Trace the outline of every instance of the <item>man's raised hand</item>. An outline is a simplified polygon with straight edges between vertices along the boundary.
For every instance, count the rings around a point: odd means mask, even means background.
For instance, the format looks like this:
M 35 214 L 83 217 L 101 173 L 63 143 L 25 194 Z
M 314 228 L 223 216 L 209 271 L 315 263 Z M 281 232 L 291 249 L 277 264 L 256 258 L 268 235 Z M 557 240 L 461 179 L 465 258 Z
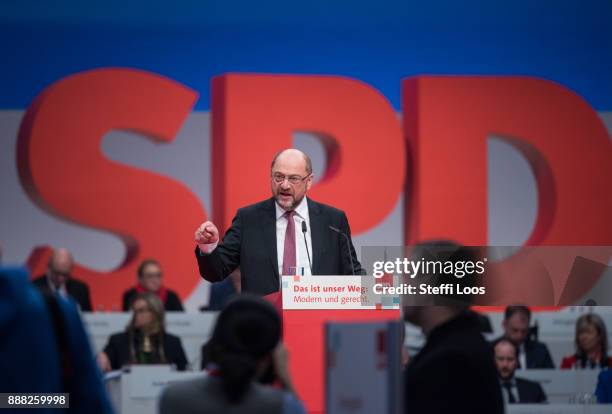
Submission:
M 206 221 L 199 226 L 195 233 L 195 241 L 200 247 L 204 247 L 201 245 L 208 245 L 218 243 L 219 239 L 219 233 L 217 228 L 214 223 L 210 221 Z

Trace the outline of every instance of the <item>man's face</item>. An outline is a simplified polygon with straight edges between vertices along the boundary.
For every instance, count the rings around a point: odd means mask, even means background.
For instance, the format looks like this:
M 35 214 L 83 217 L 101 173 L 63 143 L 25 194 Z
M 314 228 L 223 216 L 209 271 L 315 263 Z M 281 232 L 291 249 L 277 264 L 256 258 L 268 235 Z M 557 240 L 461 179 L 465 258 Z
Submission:
M 56 288 L 60 288 L 61 286 L 65 284 L 70 275 L 72 268 L 73 264 L 71 256 L 67 253 L 61 251 L 54 254 L 49 264 L 48 272 L 50 280 Z
M 515 345 L 520 346 L 524 342 L 528 335 L 529 331 L 529 320 L 527 316 L 521 313 L 515 313 L 509 318 L 504 321 L 503 325 L 505 332 L 505 337 L 512 341 Z
M 510 380 L 514 375 L 514 373 L 517 367 L 517 362 L 516 351 L 514 347 L 510 344 L 506 342 L 499 342 L 495 347 L 495 360 L 498 373 L 499 377 L 503 380 Z
M 147 290 L 152 292 L 156 292 L 160 289 L 162 282 L 162 272 L 160 267 L 157 264 L 151 263 L 146 265 L 143 269 L 142 274 L 140 278 L 140 282 L 143 287 Z
M 280 207 L 287 211 L 293 210 L 302 200 L 306 193 L 310 188 L 312 184 L 312 174 L 308 174 L 304 157 L 300 153 L 294 152 L 286 152 L 278 156 L 272 168 L 271 185 L 273 196 Z

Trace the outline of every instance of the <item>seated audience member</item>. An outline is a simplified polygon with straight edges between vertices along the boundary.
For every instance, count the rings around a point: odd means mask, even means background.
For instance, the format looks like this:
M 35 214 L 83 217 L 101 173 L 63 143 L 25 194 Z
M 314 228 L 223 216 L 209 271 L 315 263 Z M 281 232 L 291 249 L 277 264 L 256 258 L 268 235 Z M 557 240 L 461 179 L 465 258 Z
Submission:
M 262 298 L 250 295 L 244 295 L 232 299 L 218 316 L 209 345 L 210 364 L 208 374 L 195 379 L 170 384 L 162 394 L 159 407 L 160 414 L 223 413 L 305 413 L 304 409 L 295 395 L 289 374 L 287 352 L 280 342 L 281 326 L 280 316 L 273 306 Z M 272 368 L 281 389 L 260 384 L 258 379 Z
M 123 298 L 123 311 L 128 311 L 135 296 L 140 293 L 149 292 L 157 295 L 164 305 L 165 311 L 183 311 L 184 309 L 180 299 L 174 291 L 166 288 L 162 285 L 162 271 L 160 263 L 153 259 L 145 259 L 140 264 L 137 271 L 138 277 L 137 285 L 124 293 Z
M 570 356 L 564 357 L 561 364 L 561 369 L 604 369 L 611 367 L 612 358 L 608 357 L 608 344 L 607 331 L 604 323 L 600 316 L 596 314 L 586 314 L 579 317 L 576 322 L 575 339 L 576 353 Z
M 31 412 L 44 413 L 68 412 L 79 414 L 99 413 L 104 414 L 112 414 L 113 410 L 105 390 L 100 373 L 94 359 L 90 344 L 77 307 L 74 301 L 46 292 L 42 293 L 31 284 L 27 270 L 22 267 L 10 268 L 0 266 L 0 373 L 0 391 L 7 393 L 70 393 L 70 410 L 60 410 L 53 408 L 39 408 Z M 29 412 L 9 409 L 0 412 Z
M 500 414 L 504 412 L 502 396 L 498 385 L 492 346 L 483 338 L 481 319 L 474 313 L 469 310 L 472 298 L 468 295 L 439 295 L 435 297 L 431 295 L 414 296 L 404 295 L 403 300 L 403 313 L 406 320 L 420 327 L 426 337 L 426 345 L 409 361 L 404 373 L 405 414 L 432 414 L 465 413 Z M 476 252 L 472 249 L 444 241 L 418 244 L 415 248 L 412 257 L 429 261 L 453 262 L 478 261 Z M 428 282 L 430 286 L 438 286 L 448 281 L 449 276 L 442 274 L 428 274 Z M 462 278 L 460 283 L 466 287 L 480 279 L 474 278 Z
M 515 373 L 518 363 L 518 349 L 511 341 L 505 338 L 501 338 L 494 343 L 495 362 L 497 367 L 499 382 L 505 402 L 510 404 L 519 403 L 523 404 L 542 403 L 547 402 L 547 397 L 539 383 L 521 378 L 515 377 Z
M 612 404 L 612 370 L 604 370 L 599 373 L 595 394 L 596 394 L 598 403 L 605 404 Z
M 210 291 L 209 302 L 208 306 L 201 307 L 200 310 L 216 311 L 220 311 L 229 300 L 235 295 L 241 291 L 241 274 L 238 268 L 222 281 L 210 283 Z
M 48 264 L 48 269 L 45 275 L 39 276 L 32 281 L 34 285 L 44 293 L 49 292 L 74 299 L 82 311 L 88 312 L 92 311 L 89 289 L 85 283 L 74 278 L 71 274 L 73 266 L 73 259 L 68 249 L 60 248 L 53 251 Z
M 163 306 L 159 298 L 154 294 L 147 292 L 137 294 L 132 303 L 133 316 L 129 324 L 124 332 L 113 334 L 104 349 L 98 356 L 98 363 L 103 371 L 115 370 L 129 364 L 175 364 L 178 370 L 185 370 L 187 362 L 180 338 L 165 332 L 164 313 Z
M 555 369 L 552 358 L 547 346 L 543 343 L 529 338 L 531 312 L 528 306 L 516 305 L 506 307 L 503 323 L 504 337 L 516 345 L 519 351 L 518 368 L 537 369 Z

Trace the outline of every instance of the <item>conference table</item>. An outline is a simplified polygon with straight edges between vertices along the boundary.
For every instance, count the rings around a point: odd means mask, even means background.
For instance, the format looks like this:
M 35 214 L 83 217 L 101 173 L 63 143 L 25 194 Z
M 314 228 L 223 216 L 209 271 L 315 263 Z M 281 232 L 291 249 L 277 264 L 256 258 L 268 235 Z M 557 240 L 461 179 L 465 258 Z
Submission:
M 309 412 L 315 413 L 324 412 L 325 401 L 324 388 L 324 325 L 326 321 L 349 322 L 387 320 L 399 317 L 398 312 L 356 310 L 334 311 L 317 310 L 313 311 L 293 310 L 283 310 L 285 341 L 292 356 L 290 366 L 294 381 L 300 395 L 305 401 Z M 517 372 L 517 376 L 540 382 L 549 397 L 550 405 L 510 406 L 508 412 L 519 414 L 556 413 L 563 414 L 612 412 L 612 406 L 601 406 L 586 404 L 578 404 L 583 396 L 594 393 L 597 372 L 593 371 L 522 370 Z M 181 377 L 190 378 L 194 375 L 200 375 L 201 347 L 210 337 L 218 312 L 167 312 L 166 317 L 167 331 L 181 338 L 188 360 L 188 372 L 183 373 L 160 371 L 136 374 L 155 380 L 146 396 L 150 399 L 157 396 L 155 389 L 159 392 L 164 383 Z M 83 313 L 83 317 L 93 348 L 97 352 L 102 350 L 110 335 L 124 330 L 132 317 L 130 313 L 114 312 Z M 544 340 L 563 341 L 568 347 L 572 347 L 573 329 L 576 318 L 587 310 L 576 312 L 545 312 L 536 314 L 540 330 L 540 337 Z M 406 334 L 406 344 L 416 345 L 423 340 L 413 326 Z M 131 390 L 138 393 L 131 396 L 141 403 L 145 395 L 134 387 L 123 387 L 124 402 Z M 612 312 L 607 308 L 597 310 L 612 327 Z M 491 317 L 494 326 L 501 323 L 501 314 L 493 313 Z
M 120 371 L 116 371 L 106 375 L 106 386 L 117 414 L 147 414 L 156 412 L 159 397 L 165 386 L 173 382 L 195 378 L 206 374 L 202 372 L 175 372 L 170 366 L 138 365 L 129 367 Z M 566 403 L 538 404 L 517 404 L 507 405 L 506 414 L 608 414 L 612 412 L 612 405 L 582 404 L 578 395 L 573 404 Z M 535 372 L 532 378 L 551 378 L 551 376 L 546 377 L 541 373 Z M 351 410 L 353 414 L 361 413 L 362 411 Z M 559 382 L 564 382 L 562 377 Z M 555 382 L 554 378 L 551 382 Z

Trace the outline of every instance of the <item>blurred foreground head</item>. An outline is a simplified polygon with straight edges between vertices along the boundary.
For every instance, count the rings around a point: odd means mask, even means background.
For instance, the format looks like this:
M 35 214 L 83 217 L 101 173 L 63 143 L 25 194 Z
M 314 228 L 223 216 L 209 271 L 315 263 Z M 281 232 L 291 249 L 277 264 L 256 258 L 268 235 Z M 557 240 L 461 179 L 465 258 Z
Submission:
M 243 294 L 230 301 L 220 313 L 216 322 L 210 342 L 210 359 L 218 368 L 226 395 L 230 401 L 236 402 L 241 399 L 250 383 L 271 364 L 273 351 L 279 342 L 281 333 L 281 321 L 278 313 L 271 303 L 257 296 Z
M 442 264 L 438 266 L 430 266 L 431 271 L 424 275 L 419 274 L 413 279 L 409 283 L 418 285 L 422 283 L 435 287 L 452 284 L 453 292 L 434 295 L 403 295 L 402 301 L 404 316 L 406 320 L 423 328 L 438 319 L 437 314 L 448 316 L 461 313 L 471 306 L 474 296 L 470 294 L 457 294 L 457 284 L 463 289 L 468 289 L 476 286 L 483 276 L 465 275 L 459 277 L 443 272 L 444 267 L 449 265 L 456 269 L 465 269 L 465 263 L 475 263 L 481 259 L 477 249 L 465 246 L 446 240 L 433 240 L 417 244 L 411 249 L 410 260 Z

